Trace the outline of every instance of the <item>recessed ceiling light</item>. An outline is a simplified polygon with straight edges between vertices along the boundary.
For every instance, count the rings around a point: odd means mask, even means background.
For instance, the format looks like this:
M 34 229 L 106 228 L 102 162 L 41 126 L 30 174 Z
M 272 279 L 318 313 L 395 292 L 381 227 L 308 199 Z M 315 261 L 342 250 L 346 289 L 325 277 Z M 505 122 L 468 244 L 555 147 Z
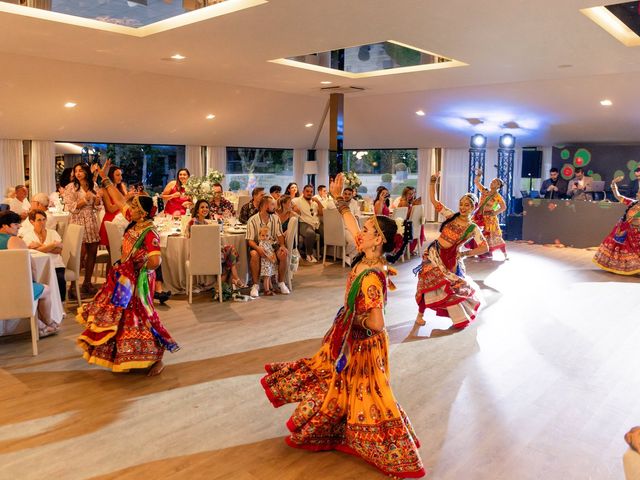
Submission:
M 424 111 L 423 110 L 419 110 L 415 112 L 416 114 L 416 115 L 420 116 L 424 116 L 426 115 Z
M 324 85 L 328 85 L 333 83 L 330 81 L 321 81 L 320 83 Z
M 312 123 L 311 123 L 304 124 L 306 125 L 304 126 L 308 128 L 313 126 L 313 125 Z
M 608 99 L 605 99 L 599 102 L 603 106 L 612 106 L 612 101 Z
M 66 108 L 72 108 L 76 107 L 77 103 L 73 102 L 68 102 L 64 104 L 65 109 Z
M 206 119 L 210 120 L 215 118 L 215 115 L 213 114 L 208 114 L 206 117 Z
M 178 53 L 173 55 L 169 58 L 176 60 L 182 60 L 186 58 L 186 57 Z

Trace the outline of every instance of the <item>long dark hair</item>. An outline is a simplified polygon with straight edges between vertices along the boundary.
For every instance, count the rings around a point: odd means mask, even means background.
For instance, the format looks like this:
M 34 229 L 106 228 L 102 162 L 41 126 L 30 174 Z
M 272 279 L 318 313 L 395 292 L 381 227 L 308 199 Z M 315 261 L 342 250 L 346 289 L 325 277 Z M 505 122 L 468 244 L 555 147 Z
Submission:
M 398 230 L 396 222 L 388 217 L 377 214 L 376 218 L 386 241 L 382 246 L 382 248 L 386 261 L 390 263 L 395 263 L 402 255 L 411 238 L 411 234 L 405 222 L 405 231 L 403 236 L 401 245 L 397 245 L 396 237 Z M 352 261 L 352 268 L 356 266 L 364 257 L 364 253 L 360 252 Z
M 72 181 L 71 178 L 74 168 L 72 167 L 68 167 L 64 169 L 60 175 L 59 179 L 59 183 L 62 188 L 65 188 Z
M 180 181 L 179 176 L 182 171 L 185 171 L 189 177 L 191 176 L 189 170 L 186 168 L 182 168 L 178 170 L 176 174 L 176 183 L 179 189 L 183 189 L 185 185 Z
M 211 217 L 211 206 L 209 202 L 207 200 L 203 199 L 199 199 L 196 203 L 193 208 L 192 215 L 193 218 L 196 219 L 198 218 L 198 212 L 201 204 L 206 203 L 209 207 L 209 212 L 206 218 L 206 219 L 210 219 Z
M 376 198 L 375 196 L 374 205 L 378 200 L 379 202 L 382 192 L 386 191 L 389 192 L 389 191 L 386 187 L 382 186 L 379 186 L 377 189 Z M 389 199 L 389 197 L 387 197 L 386 200 L 387 202 Z M 388 207 L 388 203 L 386 203 L 387 205 Z
M 109 170 L 108 175 L 107 175 L 109 179 L 113 184 L 122 194 L 122 195 L 126 196 L 127 192 L 123 182 L 121 181 L 120 183 L 116 184 L 115 179 L 114 181 L 115 172 L 119 170 L 122 171 L 120 167 L 113 165 L 112 165 Z
M 288 184 L 285 190 L 285 195 L 287 195 L 291 196 L 291 194 L 290 189 L 292 185 L 295 185 L 296 187 L 296 192 L 295 197 L 299 197 L 300 195 L 300 189 L 296 182 L 292 182 Z
M 81 183 L 80 182 L 75 175 L 75 170 L 79 165 L 85 174 L 85 179 L 91 192 L 95 193 L 95 183 L 93 179 L 93 175 L 88 164 L 84 163 L 78 163 L 73 166 L 74 177 L 73 181 L 75 186 L 76 191 L 79 191 L 81 187 Z
M 442 232 L 445 226 L 452 222 L 461 215 L 459 211 L 444 221 L 440 226 L 439 231 Z M 468 193 L 462 196 L 461 199 L 465 197 L 469 199 L 474 206 L 474 210 L 478 205 L 478 200 L 476 196 L 472 193 Z

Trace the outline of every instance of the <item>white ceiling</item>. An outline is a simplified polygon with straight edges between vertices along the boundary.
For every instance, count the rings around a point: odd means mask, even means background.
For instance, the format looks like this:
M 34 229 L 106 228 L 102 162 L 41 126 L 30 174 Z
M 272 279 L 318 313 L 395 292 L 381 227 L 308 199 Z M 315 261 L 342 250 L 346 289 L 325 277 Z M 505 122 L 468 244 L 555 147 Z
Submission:
M 317 131 L 303 124 L 318 124 L 328 95 L 320 90 L 322 80 L 332 80 L 336 85 L 364 87 L 366 91 L 345 97 L 345 148 L 468 146 L 469 135 L 477 131 L 488 133 L 493 144 L 501 133 L 515 133 L 519 145 L 549 145 L 577 141 L 638 143 L 640 119 L 640 48 L 626 48 L 580 13 L 578 9 L 601 4 L 592 0 L 482 0 L 366 0 L 270 0 L 267 4 L 143 38 L 138 38 L 0 12 L 0 138 L 290 147 L 310 148 Z M 268 63 L 272 59 L 373 42 L 392 39 L 465 62 L 465 67 L 354 80 Z M 161 60 L 178 52 L 189 57 L 180 63 Z M 524 128 L 514 130 L 500 129 L 504 122 L 516 122 Z M 485 123 L 475 128 L 462 118 L 481 118 Z M 327 147 L 327 128 L 321 134 L 319 147 Z M 607 97 L 614 105 L 605 109 L 598 102 Z M 64 109 L 67 100 L 79 103 L 75 109 Z M 213 121 L 204 120 L 208 112 L 217 115 Z M 414 114 L 419 108 L 427 112 L 423 118 Z

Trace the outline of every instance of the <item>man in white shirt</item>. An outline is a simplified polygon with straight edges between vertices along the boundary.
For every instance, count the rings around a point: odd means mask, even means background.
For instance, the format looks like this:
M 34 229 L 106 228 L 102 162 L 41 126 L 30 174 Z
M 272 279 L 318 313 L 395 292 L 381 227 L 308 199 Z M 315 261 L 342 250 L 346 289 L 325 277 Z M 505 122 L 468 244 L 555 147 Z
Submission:
M 25 220 L 31 207 L 29 200 L 27 198 L 28 192 L 27 188 L 23 185 L 19 185 L 15 187 L 15 198 L 10 199 L 10 210 L 21 216 L 21 220 Z
M 46 226 L 47 229 L 55 229 L 58 221 L 52 216 L 47 216 L 46 213 L 48 209 L 49 199 L 45 193 L 38 193 L 32 197 L 30 205 L 30 211 L 35 211 L 37 210 L 45 212 Z M 18 235 L 23 237 L 26 232 L 33 230 L 33 225 L 29 218 L 26 218 L 22 223 Z
M 313 185 L 306 185 L 303 189 L 302 196 L 292 199 L 293 210 L 300 215 L 298 227 L 299 231 L 299 236 L 303 237 L 304 252 L 307 261 L 311 263 L 317 263 L 317 259 L 313 255 L 314 248 L 316 241 L 316 234 L 319 233 L 322 239 L 323 233 L 320 229 L 320 218 L 323 214 L 323 207 L 321 202 L 317 199 L 313 197 Z
M 285 283 L 288 255 L 279 217 L 275 214 L 276 202 L 271 196 L 265 196 L 260 201 L 258 208 L 258 212 L 249 218 L 247 225 L 246 241 L 250 249 L 250 268 L 253 284 L 250 293 L 250 297 L 259 297 L 260 268 L 261 258 L 266 255 L 265 251 L 259 246 L 259 232 L 261 228 L 266 227 L 269 229 L 271 240 L 279 245 L 277 249 L 274 247 L 278 265 L 278 286 L 282 295 L 291 293 Z
M 332 198 L 328 194 L 327 187 L 324 185 L 319 185 L 317 188 L 317 194 L 312 199 L 317 200 L 322 204 L 323 209 L 335 209 L 336 207 L 334 202 Z

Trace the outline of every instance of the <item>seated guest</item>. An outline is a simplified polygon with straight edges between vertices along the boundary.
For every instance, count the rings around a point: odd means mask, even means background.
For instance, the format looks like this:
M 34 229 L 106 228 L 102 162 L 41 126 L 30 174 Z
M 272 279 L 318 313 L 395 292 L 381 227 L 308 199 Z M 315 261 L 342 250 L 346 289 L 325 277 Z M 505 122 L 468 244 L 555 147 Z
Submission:
M 303 189 L 303 196 L 293 199 L 293 208 L 296 213 L 300 215 L 298 227 L 299 236 L 303 238 L 304 253 L 308 262 L 316 264 L 317 260 L 313 254 L 316 241 L 316 234 L 319 233 L 323 237 L 323 233 L 320 229 L 320 218 L 323 214 L 323 207 L 320 201 L 313 197 L 313 185 L 306 185 Z M 318 257 L 321 252 L 317 252 Z
M 0 250 L 13 249 L 27 249 L 27 245 L 17 235 L 21 219 L 19 215 L 12 211 L 0 212 Z M 57 332 L 59 327 L 51 317 L 52 309 L 49 286 L 33 282 L 33 290 L 34 300 L 38 300 L 38 318 L 45 324 L 44 328 L 40 329 L 40 337 L 48 336 Z
M 234 287 L 241 288 L 245 286 L 239 277 L 237 269 L 237 264 L 239 260 L 239 255 L 235 247 L 231 245 L 221 245 L 221 252 L 222 274 L 222 281 L 230 284 Z M 211 220 L 211 211 L 209 203 L 205 199 L 201 199 L 196 202 L 192 212 L 192 218 L 187 227 L 187 236 L 191 235 L 191 227 L 194 225 L 205 225 L 207 220 Z
M 177 171 L 177 178 L 168 183 L 161 195 L 162 198 L 165 203 L 164 212 L 169 215 L 184 215 L 191 206 L 191 199 L 185 195 L 185 187 L 190 175 L 189 169 L 183 168 Z
M 375 215 L 379 215 L 390 216 L 390 210 L 389 208 L 390 202 L 389 198 L 390 194 L 388 189 L 383 186 L 378 186 L 377 193 L 374 202 L 374 211 Z
M 394 207 L 399 208 L 408 207 L 408 216 L 410 216 L 411 207 L 414 205 L 419 205 L 423 203 L 420 197 L 416 198 L 416 191 L 415 187 L 410 186 L 406 186 L 403 190 L 400 197 L 394 203 Z
M 277 242 L 278 248 L 274 245 L 278 266 L 278 288 L 283 295 L 291 293 L 285 283 L 288 257 L 288 252 L 285 245 L 285 239 L 283 234 L 279 217 L 275 213 L 276 203 L 274 199 L 266 195 L 260 200 L 258 213 L 252 216 L 247 223 L 247 232 L 246 237 L 247 243 L 250 249 L 250 268 L 253 284 L 250 293 L 251 297 L 259 297 L 259 289 L 261 258 L 266 257 L 267 253 L 259 245 L 260 240 L 259 233 L 261 228 L 267 227 L 269 231 L 269 236 Z
M 559 170 L 554 167 L 549 170 L 550 178 L 543 181 L 540 190 L 540 195 L 547 199 L 560 199 L 565 197 L 567 193 L 567 182 L 559 176 Z
M 239 219 L 240 223 L 247 224 L 249 219 L 258 212 L 259 206 L 261 201 L 264 196 L 264 187 L 255 187 L 252 192 L 252 200 L 246 204 L 242 207 L 239 215 Z
M 25 231 L 22 238 L 29 249 L 36 250 L 49 255 L 55 268 L 59 290 L 62 301 L 65 301 L 66 297 L 65 265 L 60 254 L 62 251 L 62 239 L 55 229 L 47 228 L 47 215 L 45 211 L 38 209 L 32 209 L 29 213 L 28 220 L 31 224 L 31 228 Z
M 281 226 L 283 233 L 287 231 L 289 221 L 292 217 L 296 217 L 298 216 L 294 211 L 292 207 L 292 201 L 291 197 L 287 195 L 282 195 L 277 201 L 277 207 L 276 212 L 281 222 Z
M 635 178 L 631 183 L 629 193 L 629 197 L 633 199 L 640 199 L 640 166 L 634 170 L 634 174 Z
M 567 196 L 574 200 L 591 200 L 592 198 L 591 193 L 585 192 L 592 183 L 592 178 L 584 175 L 583 168 L 579 167 L 575 171 L 575 177 L 569 181 L 569 185 L 567 191 Z
M 285 190 L 284 194 L 289 196 L 293 198 L 301 196 L 298 189 L 298 185 L 294 182 L 288 184 Z
M 31 206 L 30 202 L 27 198 L 28 193 L 27 188 L 23 185 L 19 185 L 15 187 L 15 198 L 10 199 L 9 202 L 10 210 L 16 213 L 20 216 L 22 220 L 26 219 Z
M 327 187 L 324 185 L 319 185 L 317 188 L 317 194 L 313 198 L 319 201 L 322 205 L 323 209 L 335 209 L 336 207 L 334 202 L 332 198 L 328 194 Z
M 353 197 L 354 191 L 351 187 L 347 187 L 343 189 L 343 196 L 345 201 L 348 205 L 353 216 L 357 218 L 361 216 L 360 213 L 360 209 L 357 200 Z
M 282 195 L 282 188 L 278 185 L 274 185 L 270 187 L 269 193 L 272 198 L 274 198 L 277 202 Z
M 212 197 L 212 202 L 210 206 L 211 210 L 211 214 L 215 219 L 215 216 L 224 217 L 231 216 L 235 216 L 235 211 L 231 202 L 223 196 L 223 186 L 219 183 L 214 183 L 212 189 L 213 194 Z
M 47 212 L 48 208 L 49 197 L 44 193 L 38 193 L 32 197 L 30 205 L 30 212 L 37 211 Z M 24 237 L 25 232 L 33 230 L 34 224 L 28 216 L 22 223 L 19 232 L 19 237 Z M 55 229 L 56 224 L 56 220 L 53 216 L 49 217 L 45 216 L 46 220 L 46 229 Z

